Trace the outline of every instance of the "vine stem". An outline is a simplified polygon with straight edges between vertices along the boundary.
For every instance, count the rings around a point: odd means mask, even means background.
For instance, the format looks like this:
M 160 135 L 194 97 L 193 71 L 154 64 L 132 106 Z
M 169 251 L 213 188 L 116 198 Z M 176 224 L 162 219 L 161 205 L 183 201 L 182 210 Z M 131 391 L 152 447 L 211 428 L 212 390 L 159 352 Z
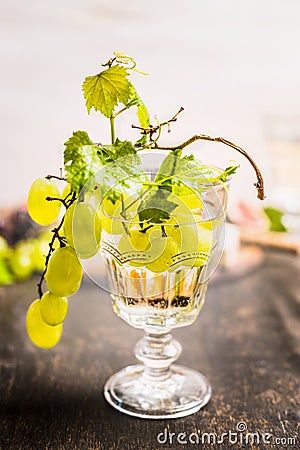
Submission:
M 113 116 L 111 116 L 110 119 L 110 124 L 111 138 L 112 146 L 115 142 L 115 130 L 114 121 L 115 117 Z
M 61 176 L 52 175 L 48 175 L 44 178 L 49 179 L 54 179 L 52 178 L 62 181 L 67 181 L 65 177 Z
M 160 136 L 162 126 L 168 126 L 168 132 L 170 132 L 170 123 L 172 122 L 176 122 L 178 116 L 184 109 L 185 108 L 181 107 L 180 108 L 174 116 L 170 119 L 161 123 L 159 123 L 155 126 L 151 125 L 147 128 L 140 127 L 133 124 L 132 128 L 141 130 L 141 134 L 145 135 L 149 135 L 150 141 L 150 143 L 156 143 Z M 154 139 L 154 137 L 153 137 L 158 131 L 159 135 Z
M 61 228 L 64 222 L 64 216 L 61 221 L 57 227 L 52 230 L 53 234 L 51 241 L 49 244 L 49 249 L 45 262 L 45 268 L 41 276 L 41 278 L 38 284 L 37 283 L 39 298 L 41 298 L 43 294 L 42 287 L 43 280 L 44 280 L 48 265 L 49 260 L 51 255 L 54 250 L 54 245 L 55 239 L 59 240 L 62 245 L 63 241 L 63 238 L 59 235 L 59 231 Z
M 67 209 L 67 203 L 66 205 L 65 199 L 64 199 L 57 197 L 52 197 L 48 196 L 47 198 L 46 196 L 46 200 L 49 201 L 57 201 L 61 202 Z
M 262 175 L 257 165 L 253 159 L 245 150 L 233 143 L 221 137 L 212 137 L 208 135 L 201 134 L 195 135 L 181 144 L 174 147 L 165 147 L 161 146 L 154 142 L 153 148 L 161 150 L 167 150 L 172 151 L 178 149 L 183 149 L 194 142 L 198 140 L 203 140 L 221 143 L 232 148 L 236 150 L 248 159 L 248 160 L 254 169 L 257 177 L 257 182 L 253 184 L 257 190 L 257 196 L 260 200 L 264 200 L 265 197 L 264 192 L 264 183 Z
M 65 244 L 66 240 L 61 236 L 60 236 L 59 232 L 63 225 L 65 216 L 64 214 L 58 226 L 51 230 L 53 234 L 52 238 L 49 244 L 49 250 L 46 256 L 45 261 L 45 267 L 40 279 L 39 283 L 37 285 L 39 298 L 41 298 L 43 294 L 42 288 L 42 284 L 44 280 L 48 265 L 50 257 L 54 250 L 54 243 L 57 238 L 60 243 L 61 247 L 67 245 Z M 56 200 L 60 200 L 64 205 L 67 210 L 76 200 L 76 196 L 75 192 L 72 193 L 70 193 L 63 199 L 47 197 L 47 201 Z M 67 200 L 70 195 L 72 195 L 71 199 L 68 202 Z
M 130 108 L 130 106 L 125 106 L 125 107 L 116 112 L 113 116 L 113 118 L 117 118 L 116 117 Z

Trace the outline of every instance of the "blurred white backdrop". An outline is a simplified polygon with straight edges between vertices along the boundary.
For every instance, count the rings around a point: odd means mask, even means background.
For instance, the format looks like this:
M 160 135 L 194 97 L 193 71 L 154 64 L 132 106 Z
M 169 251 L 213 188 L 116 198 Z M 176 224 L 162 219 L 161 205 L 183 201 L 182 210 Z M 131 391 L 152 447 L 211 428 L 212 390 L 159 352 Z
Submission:
M 109 140 L 109 126 L 98 114 L 87 115 L 81 91 L 81 84 L 85 76 L 97 73 L 101 62 L 107 61 L 115 49 L 123 50 L 135 57 L 141 70 L 148 72 L 148 76 L 136 76 L 135 80 L 140 94 L 149 108 L 152 118 L 156 113 L 161 120 L 169 119 L 182 105 L 186 110 L 163 141 L 176 144 L 196 133 L 220 135 L 237 143 L 249 151 L 256 159 L 268 180 L 269 172 L 264 133 L 264 119 L 271 114 L 300 114 L 300 29 L 299 25 L 300 3 L 296 0 L 185 0 L 172 0 L 156 1 L 132 0 L 128 2 L 108 0 L 54 0 L 50 1 L 30 0 L 0 0 L 0 44 L 1 66 L 0 74 L 1 172 L 0 207 L 18 206 L 26 201 L 27 191 L 34 178 L 51 173 L 57 173 L 62 164 L 63 144 L 76 129 L 87 130 L 93 140 L 104 142 Z M 194 149 L 199 157 L 209 163 L 225 164 L 233 158 L 242 163 L 242 169 L 233 184 L 233 198 L 245 198 L 254 203 L 256 194 L 252 186 L 255 176 L 247 162 L 233 151 L 219 148 L 216 144 L 194 144 Z M 138 137 L 129 127 L 136 120 L 133 114 L 119 124 L 119 137 Z

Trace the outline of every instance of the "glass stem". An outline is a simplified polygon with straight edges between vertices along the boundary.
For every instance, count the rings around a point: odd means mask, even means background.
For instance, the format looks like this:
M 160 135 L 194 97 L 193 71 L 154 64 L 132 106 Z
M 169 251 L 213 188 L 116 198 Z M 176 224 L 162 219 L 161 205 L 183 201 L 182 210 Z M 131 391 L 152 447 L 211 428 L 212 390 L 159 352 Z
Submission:
M 166 380 L 171 374 L 170 365 L 181 355 L 181 346 L 178 341 L 172 338 L 171 333 L 157 334 L 150 332 L 146 332 L 144 337 L 138 342 L 135 348 L 135 357 L 144 364 L 144 376 L 147 380 L 157 382 Z

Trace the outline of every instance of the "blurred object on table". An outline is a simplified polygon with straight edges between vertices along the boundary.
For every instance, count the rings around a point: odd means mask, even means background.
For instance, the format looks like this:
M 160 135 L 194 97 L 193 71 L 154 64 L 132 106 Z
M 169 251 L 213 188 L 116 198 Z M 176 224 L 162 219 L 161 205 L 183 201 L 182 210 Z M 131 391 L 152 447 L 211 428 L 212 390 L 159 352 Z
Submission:
M 275 227 L 275 221 L 279 229 L 279 219 L 281 215 L 280 211 L 270 207 L 268 208 L 260 208 L 248 205 L 247 203 L 239 202 L 234 209 L 229 211 L 229 221 L 239 227 L 240 233 L 241 244 L 250 245 L 255 245 L 260 247 L 275 248 L 279 250 L 290 252 L 296 254 L 300 252 L 300 242 L 299 235 L 294 232 L 284 232 L 284 228 L 279 231 L 272 231 Z M 274 216 L 270 218 L 270 211 L 272 211 Z M 266 213 L 268 210 L 268 216 Z
M 47 231 L 42 231 L 40 227 L 33 222 L 24 208 L 20 208 L 12 211 L 0 211 L 0 285 L 5 285 L 14 283 L 14 282 L 28 278 L 34 273 L 42 273 L 45 261 L 45 256 L 48 251 L 51 232 Z
M 286 233 L 266 231 L 250 230 L 252 229 L 245 229 L 241 230 L 241 243 L 249 245 L 256 245 L 262 247 L 268 248 L 272 248 L 278 250 L 289 252 L 297 255 L 300 251 L 300 246 L 296 239 L 293 239 L 292 235 Z
M 270 164 L 271 185 L 268 191 L 268 195 L 266 203 L 284 212 L 283 220 L 284 224 L 290 231 L 300 231 L 300 179 L 299 175 L 300 161 L 300 116 L 283 117 L 277 116 L 266 118 L 265 125 L 266 143 Z
M 32 221 L 25 208 L 19 208 L 17 209 L 0 211 L 0 236 L 3 236 L 11 246 L 15 245 L 18 241 L 30 238 L 36 237 L 39 232 L 41 228 L 36 223 Z
M 269 231 L 283 232 L 287 232 L 289 229 L 285 226 L 283 222 L 284 212 L 275 208 L 271 206 L 268 206 L 263 208 L 263 210 L 267 217 L 269 221 Z

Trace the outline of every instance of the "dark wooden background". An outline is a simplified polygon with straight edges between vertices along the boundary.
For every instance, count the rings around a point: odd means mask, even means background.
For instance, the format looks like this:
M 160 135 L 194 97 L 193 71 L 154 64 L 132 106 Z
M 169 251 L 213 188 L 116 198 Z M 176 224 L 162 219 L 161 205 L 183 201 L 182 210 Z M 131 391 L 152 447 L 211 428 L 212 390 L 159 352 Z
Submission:
M 113 373 L 126 365 L 134 363 L 133 347 L 143 333 L 135 330 L 114 315 L 108 295 L 86 280 L 78 293 L 70 299 L 69 315 L 66 321 L 62 340 L 56 348 L 49 350 L 36 349 L 28 340 L 25 329 L 25 316 L 27 307 L 36 296 L 35 279 L 0 289 L 0 449 L 55 449 L 98 449 L 109 450 L 223 448 L 293 449 L 300 448 L 298 429 L 300 421 L 300 262 L 297 257 L 284 254 L 268 253 L 258 267 L 238 276 L 230 273 L 221 275 L 210 283 L 205 307 L 194 325 L 173 332 L 184 347 L 179 362 L 201 371 L 207 375 L 213 387 L 213 396 L 208 405 L 194 415 L 181 419 L 158 421 L 133 418 L 117 412 L 105 402 L 102 392 L 105 381 Z M 179 444 L 176 439 L 179 433 L 218 433 L 235 432 L 237 423 L 246 422 L 248 432 L 269 433 L 280 439 L 296 438 L 296 443 L 276 445 L 263 444 L 248 446 L 241 443 L 233 445 L 226 441 L 221 445 Z M 172 442 L 158 443 L 157 436 L 166 429 L 176 434 Z

